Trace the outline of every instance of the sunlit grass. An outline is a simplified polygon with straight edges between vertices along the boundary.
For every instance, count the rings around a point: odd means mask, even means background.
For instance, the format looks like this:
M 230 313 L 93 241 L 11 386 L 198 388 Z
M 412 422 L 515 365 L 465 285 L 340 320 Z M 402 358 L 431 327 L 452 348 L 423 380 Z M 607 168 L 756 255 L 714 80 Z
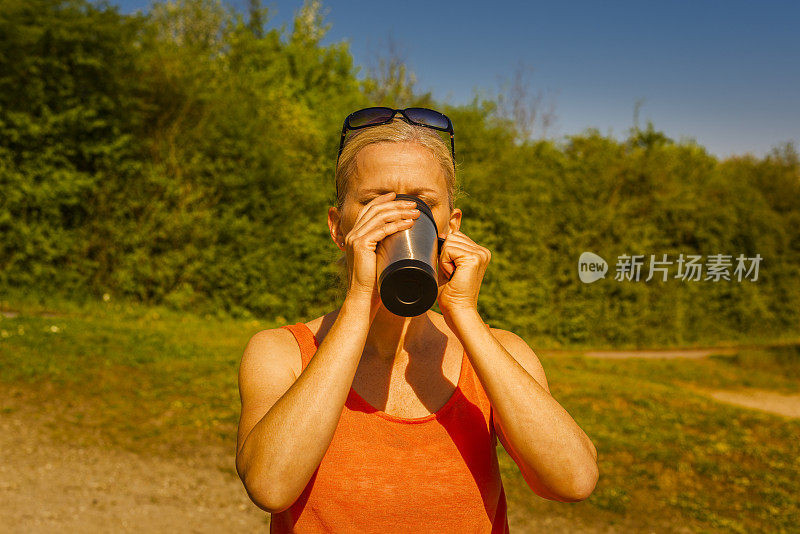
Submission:
M 798 392 L 796 346 L 774 350 L 748 350 L 740 356 L 722 356 L 699 360 L 605 360 L 572 356 L 542 357 L 552 393 L 594 441 L 599 453 L 600 480 L 591 498 L 568 512 L 587 519 L 593 516 L 667 530 L 686 524 L 699 531 L 706 529 L 728 532 L 789 532 L 797 528 L 800 512 L 796 483 L 800 474 L 800 421 L 718 403 L 681 387 L 685 384 L 716 388 L 759 387 L 789 393 Z M 537 503 L 532 509 L 557 514 L 564 510 L 558 503 Z M 524 496 L 525 487 L 514 494 Z
M 800 477 L 800 421 L 717 403 L 684 387 L 690 385 L 712 388 L 758 387 L 786 393 L 798 392 L 798 347 L 785 347 L 744 350 L 735 355 L 693 360 L 605 360 L 582 357 L 579 353 L 541 356 L 553 394 L 592 439 L 598 450 L 601 476 L 594 494 L 585 502 L 569 504 L 547 501 L 534 496 L 503 449 L 498 448 L 510 509 L 527 510 L 531 517 L 559 516 L 590 524 L 671 531 L 684 526 L 696 531 L 743 532 L 790 532 L 800 524 L 800 502 L 795 481 Z M 63 439 L 84 442 L 100 439 L 115 446 L 164 455 L 191 454 L 207 447 L 230 450 L 230 457 L 218 458 L 219 464 L 231 465 L 240 405 L 237 386 L 238 361 L 251 334 L 278 325 L 258 320 L 235 321 L 112 302 L 43 308 L 29 303 L 5 303 L 3 310 L 18 309 L 18 317 L 0 317 L 0 379 L 3 389 L 16 388 L 27 402 L 55 414 L 50 425 Z M 2 410 L 14 409 L 4 402 Z

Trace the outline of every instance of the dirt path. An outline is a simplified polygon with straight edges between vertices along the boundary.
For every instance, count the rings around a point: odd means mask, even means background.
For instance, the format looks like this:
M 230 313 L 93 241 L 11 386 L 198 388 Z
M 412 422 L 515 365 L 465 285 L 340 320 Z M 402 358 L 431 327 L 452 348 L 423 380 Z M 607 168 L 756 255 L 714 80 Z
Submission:
M 710 397 L 718 401 L 751 409 L 764 411 L 792 418 L 800 418 L 800 394 L 783 394 L 761 389 L 718 390 L 699 388 L 695 386 L 685 386 L 693 391 Z
M 715 348 L 711 349 L 697 349 L 675 350 L 644 350 L 622 351 L 588 351 L 583 354 L 588 357 L 611 359 L 629 359 L 633 358 L 656 359 L 666 359 L 685 358 L 694 359 L 705 358 L 711 355 L 728 354 L 735 354 L 737 349 L 729 348 Z
M 252 504 L 236 474 L 229 451 L 210 451 L 195 458 L 158 458 L 105 447 L 83 447 L 54 441 L 42 421 L 46 416 L 12 401 L 13 395 L 7 396 L 8 388 L 2 387 L 0 410 L 0 533 L 149 532 L 211 533 L 230 532 L 268 532 L 268 514 Z
M 718 401 L 752 409 L 764 411 L 793 418 L 800 418 L 800 395 L 787 395 L 759 389 L 725 390 L 715 390 L 702 388 L 689 384 L 683 386 L 693 391 L 710 397 Z M 737 348 L 710 348 L 708 349 L 662 350 L 616 351 L 590 351 L 583 353 L 587 357 L 611 359 L 672 359 L 681 358 L 696 359 L 705 358 L 713 355 L 736 354 Z

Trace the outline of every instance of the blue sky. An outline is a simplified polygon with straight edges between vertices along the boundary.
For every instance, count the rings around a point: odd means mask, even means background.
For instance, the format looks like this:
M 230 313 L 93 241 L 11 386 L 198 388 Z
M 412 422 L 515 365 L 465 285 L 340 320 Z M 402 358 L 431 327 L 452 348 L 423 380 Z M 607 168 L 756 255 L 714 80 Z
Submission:
M 665 2 L 644 1 L 482 2 L 322 0 L 331 27 L 323 44 L 348 40 L 356 64 L 365 66 L 375 58 L 375 50 L 386 53 L 390 36 L 417 79 L 417 90 L 431 91 L 435 99 L 455 104 L 470 102 L 475 94 L 490 96 L 498 92 L 502 80 L 511 81 L 519 64 L 531 69 L 526 76 L 532 95 L 541 91 L 545 103 L 554 105 L 555 121 L 547 136 L 556 138 L 593 128 L 622 139 L 633 124 L 634 105 L 640 100 L 639 123 L 644 126 L 647 120 L 675 140 L 692 138 L 719 157 L 748 152 L 761 157 L 775 146 L 791 140 L 800 149 L 800 2 L 679 1 Z M 290 32 L 292 19 L 303 0 L 262 0 L 268 11 L 268 28 L 286 23 Z M 124 13 L 147 8 L 149 0 L 116 0 Z M 247 0 L 228 0 L 242 9 Z

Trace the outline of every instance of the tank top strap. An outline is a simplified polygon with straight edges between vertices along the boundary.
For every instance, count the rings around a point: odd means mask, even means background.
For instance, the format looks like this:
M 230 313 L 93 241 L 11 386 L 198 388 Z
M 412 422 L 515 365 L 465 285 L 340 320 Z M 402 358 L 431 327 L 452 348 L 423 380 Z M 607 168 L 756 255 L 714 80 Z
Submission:
M 318 348 L 314 334 L 305 323 L 300 322 L 292 325 L 284 325 L 280 327 L 290 331 L 294 336 L 299 346 L 301 353 L 302 363 L 301 372 L 306 368 L 311 358 Z

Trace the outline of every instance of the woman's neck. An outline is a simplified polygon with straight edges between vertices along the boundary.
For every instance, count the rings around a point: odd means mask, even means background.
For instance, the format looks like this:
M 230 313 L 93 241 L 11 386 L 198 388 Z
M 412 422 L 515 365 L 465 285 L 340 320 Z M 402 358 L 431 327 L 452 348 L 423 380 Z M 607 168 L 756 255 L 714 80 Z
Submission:
M 430 311 L 415 317 L 405 317 L 397 316 L 382 306 L 377 312 L 370 328 L 365 344 L 364 353 L 382 360 L 394 360 L 401 352 L 412 353 L 422 345 L 425 335 L 434 325 L 429 314 L 434 313 Z

